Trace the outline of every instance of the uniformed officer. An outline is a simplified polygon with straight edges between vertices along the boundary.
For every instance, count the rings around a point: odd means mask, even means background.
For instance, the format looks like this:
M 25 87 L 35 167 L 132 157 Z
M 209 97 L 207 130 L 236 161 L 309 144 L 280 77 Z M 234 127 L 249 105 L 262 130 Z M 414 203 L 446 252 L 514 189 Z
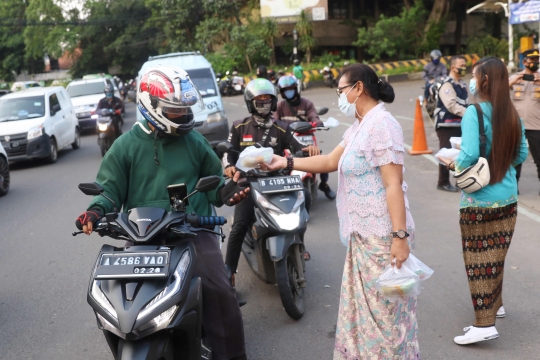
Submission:
M 530 152 L 537 167 L 537 174 L 540 181 L 540 73 L 538 72 L 540 54 L 537 49 L 531 49 L 523 52 L 524 59 L 523 60 L 524 69 L 523 71 L 513 75 L 509 78 L 509 83 L 510 87 L 513 92 L 512 96 L 515 107 L 524 122 L 526 135 L 529 145 Z M 516 167 L 516 176 L 519 182 L 522 167 L 521 164 Z
M 296 140 L 293 135 L 293 131 L 286 122 L 274 119 L 271 112 L 277 109 L 277 98 L 275 86 L 266 79 L 258 78 L 249 82 L 245 89 L 244 97 L 250 116 L 244 119 L 235 121 L 232 125 L 228 140 L 231 144 L 234 151 L 227 151 L 225 170 L 225 175 L 232 178 L 237 171 L 235 165 L 239 157 L 239 153 L 249 146 L 253 146 L 257 143 L 264 147 L 271 147 L 276 155 L 283 155 L 284 149 L 292 149 L 293 153 L 301 150 L 308 152 L 310 156 L 319 155 L 320 151 L 318 147 L 313 145 L 307 147 Z M 254 205 L 252 198 L 248 197 L 235 206 L 234 221 L 229 237 L 225 262 L 232 274 L 231 281 L 234 286 L 234 275 L 236 271 L 241 251 L 243 240 L 254 215 L 253 209 Z M 308 212 L 311 199 L 308 191 L 304 191 L 306 208 Z M 309 253 L 303 254 L 308 261 Z
M 452 57 L 450 61 L 450 71 L 449 75 L 441 86 L 439 93 L 439 99 L 434 114 L 436 120 L 435 129 L 440 142 L 440 148 L 451 148 L 450 137 L 461 137 L 461 121 L 468 105 L 468 98 L 467 85 L 461 78 L 466 75 L 466 61 L 464 57 L 458 55 Z M 459 191 L 456 187 L 452 186 L 449 181 L 449 169 L 445 166 L 439 164 L 439 177 L 437 189 L 446 191 L 455 192 Z

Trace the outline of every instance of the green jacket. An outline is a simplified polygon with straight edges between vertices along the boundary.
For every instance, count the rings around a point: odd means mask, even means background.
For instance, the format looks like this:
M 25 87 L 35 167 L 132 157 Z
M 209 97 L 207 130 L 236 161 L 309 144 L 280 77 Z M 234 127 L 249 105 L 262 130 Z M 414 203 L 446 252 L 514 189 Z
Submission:
M 198 180 L 203 177 L 212 175 L 223 176 L 223 172 L 221 162 L 205 138 L 196 131 L 191 131 L 186 135 L 178 137 L 168 136 L 154 140 L 154 133 L 148 134 L 139 125 L 135 125 L 133 129 L 118 138 L 102 160 L 97 176 L 96 182 L 103 186 L 105 194 L 114 200 L 119 208 L 126 212 L 130 209 L 137 207 L 158 207 L 170 212 L 170 205 L 168 197 L 167 186 L 175 184 L 186 183 L 188 194 L 193 191 Z M 187 210 L 201 216 L 211 216 L 211 204 L 219 207 L 223 205 L 217 193 L 218 189 L 205 193 L 197 193 L 190 198 Z M 113 212 L 113 205 L 101 195 L 94 197 L 88 208 L 100 208 L 104 213 Z M 150 132 L 147 122 L 143 121 L 140 125 Z M 155 152 L 154 145 L 157 149 L 157 156 L 160 166 L 154 160 Z

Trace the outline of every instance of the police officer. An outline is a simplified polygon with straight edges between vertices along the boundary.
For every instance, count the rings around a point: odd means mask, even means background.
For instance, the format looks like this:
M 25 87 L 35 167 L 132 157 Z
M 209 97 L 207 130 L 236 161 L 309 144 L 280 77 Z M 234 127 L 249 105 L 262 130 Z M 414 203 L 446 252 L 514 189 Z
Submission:
M 250 116 L 244 119 L 235 121 L 232 125 L 228 140 L 232 145 L 233 151 L 228 151 L 225 163 L 225 175 L 232 178 L 237 171 L 235 167 L 240 152 L 249 146 L 253 146 L 257 143 L 264 147 L 271 147 L 276 155 L 282 155 L 285 149 L 292 149 L 294 153 L 301 150 L 309 152 L 310 156 L 319 155 L 320 151 L 317 146 L 305 146 L 297 141 L 287 123 L 273 118 L 272 113 L 277 107 L 277 98 L 275 88 L 271 82 L 265 79 L 258 78 L 249 82 L 245 90 L 244 97 Z M 254 215 L 253 211 L 254 205 L 252 198 L 248 197 L 235 206 L 234 221 L 229 237 L 225 262 L 232 274 L 231 281 L 234 286 L 234 275 L 236 271 L 241 251 L 243 240 Z M 309 212 L 309 206 L 311 199 L 308 192 L 304 190 L 306 208 Z M 309 260 L 309 253 L 305 252 L 304 257 Z
M 540 74 L 538 71 L 540 54 L 537 49 L 531 49 L 523 52 L 524 59 L 523 60 L 524 70 L 510 77 L 509 82 L 510 87 L 513 91 L 513 102 L 520 116 L 524 122 L 526 136 L 529 144 L 529 148 L 534 161 L 537 167 L 537 174 L 540 181 Z M 521 171 L 521 164 L 516 167 L 516 176 L 519 181 Z
M 280 78 L 278 82 L 278 87 L 283 100 L 278 103 L 274 116 L 277 120 L 283 120 L 287 122 L 305 121 L 310 122 L 316 122 L 318 126 L 323 127 L 324 125 L 317 113 L 314 104 L 309 100 L 300 96 L 295 77 L 288 75 Z M 320 174 L 321 181 L 318 189 L 325 193 L 326 197 L 331 200 L 335 199 L 336 195 L 331 189 L 327 183 L 329 178 L 328 173 Z
M 439 98 L 434 114 L 436 121 L 436 132 L 439 138 L 440 144 L 440 148 L 451 148 L 450 137 L 461 137 L 461 121 L 468 105 L 468 98 L 467 85 L 461 78 L 466 75 L 466 61 L 464 57 L 459 55 L 451 57 L 450 64 L 450 74 L 444 81 L 439 91 Z M 445 191 L 456 192 L 460 191 L 456 187 L 452 186 L 449 181 L 449 169 L 445 166 L 439 164 L 439 177 L 437 189 Z
M 431 62 L 425 65 L 423 69 L 422 79 L 425 81 L 425 87 L 424 98 L 428 98 L 430 94 L 429 90 L 433 83 L 436 78 L 446 78 L 447 74 L 447 69 L 445 65 L 440 62 L 442 55 L 441 50 L 433 49 L 430 54 Z

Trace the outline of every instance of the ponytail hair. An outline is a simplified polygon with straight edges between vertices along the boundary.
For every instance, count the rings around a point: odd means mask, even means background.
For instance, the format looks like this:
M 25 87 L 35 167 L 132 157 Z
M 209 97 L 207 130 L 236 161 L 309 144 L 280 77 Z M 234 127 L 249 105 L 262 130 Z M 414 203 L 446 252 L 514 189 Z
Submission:
M 359 81 L 362 82 L 366 91 L 367 95 L 377 101 L 381 100 L 386 103 L 392 103 L 395 98 L 394 88 L 386 81 L 379 78 L 375 72 L 370 66 L 363 64 L 353 64 L 345 67 L 342 72 L 342 77 L 346 77 L 349 83 L 354 84 Z

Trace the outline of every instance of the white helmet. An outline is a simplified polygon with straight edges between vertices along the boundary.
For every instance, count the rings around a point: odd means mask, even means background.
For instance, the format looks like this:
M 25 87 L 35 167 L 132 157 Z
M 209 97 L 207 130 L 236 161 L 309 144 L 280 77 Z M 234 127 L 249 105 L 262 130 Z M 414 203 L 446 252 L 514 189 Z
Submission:
M 138 108 L 145 119 L 160 131 L 172 135 L 182 135 L 186 134 L 193 129 L 195 123 L 193 114 L 204 110 L 204 104 L 201 95 L 185 71 L 177 67 L 171 66 L 159 66 L 148 69 L 141 77 L 138 86 Z

